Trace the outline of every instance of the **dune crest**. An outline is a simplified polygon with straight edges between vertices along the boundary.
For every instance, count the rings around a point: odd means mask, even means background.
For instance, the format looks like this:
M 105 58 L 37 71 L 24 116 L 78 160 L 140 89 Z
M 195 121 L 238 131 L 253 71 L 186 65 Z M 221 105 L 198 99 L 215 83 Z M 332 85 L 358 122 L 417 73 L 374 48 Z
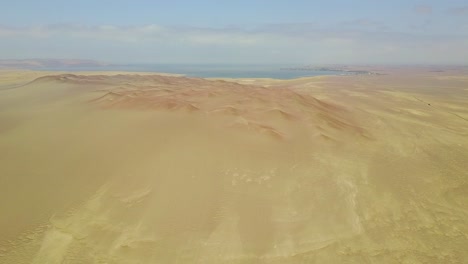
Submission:
M 105 109 L 123 109 L 195 112 L 211 115 L 218 114 L 235 117 L 241 117 L 251 121 L 256 130 L 267 131 L 276 137 L 284 133 L 273 128 L 279 122 L 290 122 L 294 124 L 305 123 L 315 125 L 316 129 L 336 131 L 343 130 L 349 133 L 364 134 L 365 130 L 353 121 L 352 115 L 343 107 L 316 99 L 311 95 L 292 90 L 286 87 L 274 87 L 270 88 L 252 85 L 245 85 L 231 82 L 207 80 L 195 78 L 164 76 L 117 75 L 113 76 L 82 76 L 66 74 L 68 75 L 47 76 L 36 80 L 36 82 L 48 81 L 76 85 L 92 85 L 93 89 L 103 91 L 103 94 L 90 100 L 91 103 Z

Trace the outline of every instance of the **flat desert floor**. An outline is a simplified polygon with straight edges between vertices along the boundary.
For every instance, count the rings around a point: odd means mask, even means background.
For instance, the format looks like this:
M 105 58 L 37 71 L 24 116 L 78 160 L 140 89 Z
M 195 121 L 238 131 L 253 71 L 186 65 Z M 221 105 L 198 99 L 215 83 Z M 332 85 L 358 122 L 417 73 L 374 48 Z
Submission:
M 0 71 L 0 263 L 143 263 L 418 263 L 468 263 L 468 72 L 456 70 L 439 71 L 395 69 L 383 75 L 330 76 L 289 80 L 255 79 L 224 80 L 127 73 L 81 73 L 67 74 L 56 72 Z

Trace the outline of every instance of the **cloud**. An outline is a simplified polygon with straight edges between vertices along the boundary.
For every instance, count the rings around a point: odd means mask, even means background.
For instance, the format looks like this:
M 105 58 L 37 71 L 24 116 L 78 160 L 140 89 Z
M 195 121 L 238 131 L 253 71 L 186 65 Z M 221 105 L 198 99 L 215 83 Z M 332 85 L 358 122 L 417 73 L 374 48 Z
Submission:
M 294 36 L 292 35 L 304 34 L 304 33 L 316 30 L 321 27 L 316 23 L 280 23 L 278 24 L 268 24 L 257 27 L 250 30 L 253 33 L 265 33 L 289 35 Z
M 341 22 L 339 25 L 341 26 L 355 28 L 359 28 L 369 30 L 374 30 L 385 31 L 390 29 L 391 28 L 381 22 L 363 18 L 359 18 L 361 19 L 356 19 L 354 20 Z
M 432 27 L 433 29 L 434 23 L 433 21 L 429 19 L 424 19 L 426 20 L 420 21 L 416 22 L 418 23 L 410 24 L 410 29 L 418 31 L 423 31 L 427 32 L 431 30 Z
M 406 33 L 379 29 L 384 24 L 364 18 L 333 25 L 322 25 L 315 23 L 270 24 L 253 27 L 232 27 L 207 28 L 188 26 L 164 26 L 155 24 L 135 26 L 100 25 L 94 26 L 67 24 L 46 25 L 33 27 L 16 27 L 0 26 L 0 57 L 13 59 L 33 57 L 70 58 L 90 58 L 103 61 L 122 63 L 255 63 L 381 63 L 390 62 L 394 63 L 459 62 L 468 56 L 468 35 L 442 35 L 412 32 Z
M 416 14 L 425 15 L 431 14 L 433 10 L 431 6 L 427 5 L 418 5 L 414 7 L 413 10 Z
M 462 7 L 454 8 L 450 10 L 449 9 L 449 13 L 456 15 L 468 15 L 468 6 L 464 6 Z
M 190 27 L 166 27 L 153 24 L 141 26 L 116 26 L 108 25 L 90 26 L 70 24 L 56 24 L 33 27 L 0 27 L 0 36 L 5 37 L 17 37 L 22 36 L 43 38 L 60 36 L 61 37 L 68 37 L 84 39 L 88 38 L 97 40 L 101 39 L 104 40 L 124 42 L 164 42 L 171 41 L 195 44 L 218 45 L 216 44 L 237 45 L 247 45 L 255 43 L 261 40 L 262 36 L 253 32 L 235 29 L 198 28 Z
M 358 19 L 347 22 L 347 24 L 363 26 L 372 26 L 381 25 L 379 24 L 381 23 L 377 22 L 367 19 Z

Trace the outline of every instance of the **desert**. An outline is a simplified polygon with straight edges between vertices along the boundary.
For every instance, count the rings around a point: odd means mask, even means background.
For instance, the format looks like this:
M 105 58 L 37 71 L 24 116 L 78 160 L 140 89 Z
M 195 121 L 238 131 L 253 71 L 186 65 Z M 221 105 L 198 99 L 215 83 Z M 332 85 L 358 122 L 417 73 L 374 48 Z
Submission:
M 468 75 L 466 67 L 435 71 L 430 68 L 373 67 L 379 75 L 319 76 L 285 80 L 261 78 L 199 78 L 152 73 L 108 72 L 62 72 L 23 70 L 1 70 L 0 77 L 0 263 L 356 263 L 462 263 L 467 260 L 468 226 Z

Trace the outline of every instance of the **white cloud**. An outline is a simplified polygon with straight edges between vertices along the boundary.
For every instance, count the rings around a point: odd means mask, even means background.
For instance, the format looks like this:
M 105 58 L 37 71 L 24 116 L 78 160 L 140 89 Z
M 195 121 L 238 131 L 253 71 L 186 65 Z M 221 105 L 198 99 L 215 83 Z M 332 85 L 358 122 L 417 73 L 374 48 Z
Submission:
M 449 63 L 467 62 L 468 52 L 465 47 L 468 41 L 467 35 L 423 35 L 415 33 L 402 33 L 378 30 L 386 25 L 371 20 L 359 19 L 328 27 L 313 23 L 277 24 L 266 25 L 248 29 L 235 27 L 219 28 L 201 28 L 184 26 L 172 27 L 157 25 L 129 26 L 117 26 L 109 25 L 91 26 L 67 24 L 49 25 L 23 28 L 0 26 L 0 58 L 52 57 L 65 57 L 88 58 L 121 63 L 130 62 L 221 63 L 225 62 L 240 63 L 392 63 Z

